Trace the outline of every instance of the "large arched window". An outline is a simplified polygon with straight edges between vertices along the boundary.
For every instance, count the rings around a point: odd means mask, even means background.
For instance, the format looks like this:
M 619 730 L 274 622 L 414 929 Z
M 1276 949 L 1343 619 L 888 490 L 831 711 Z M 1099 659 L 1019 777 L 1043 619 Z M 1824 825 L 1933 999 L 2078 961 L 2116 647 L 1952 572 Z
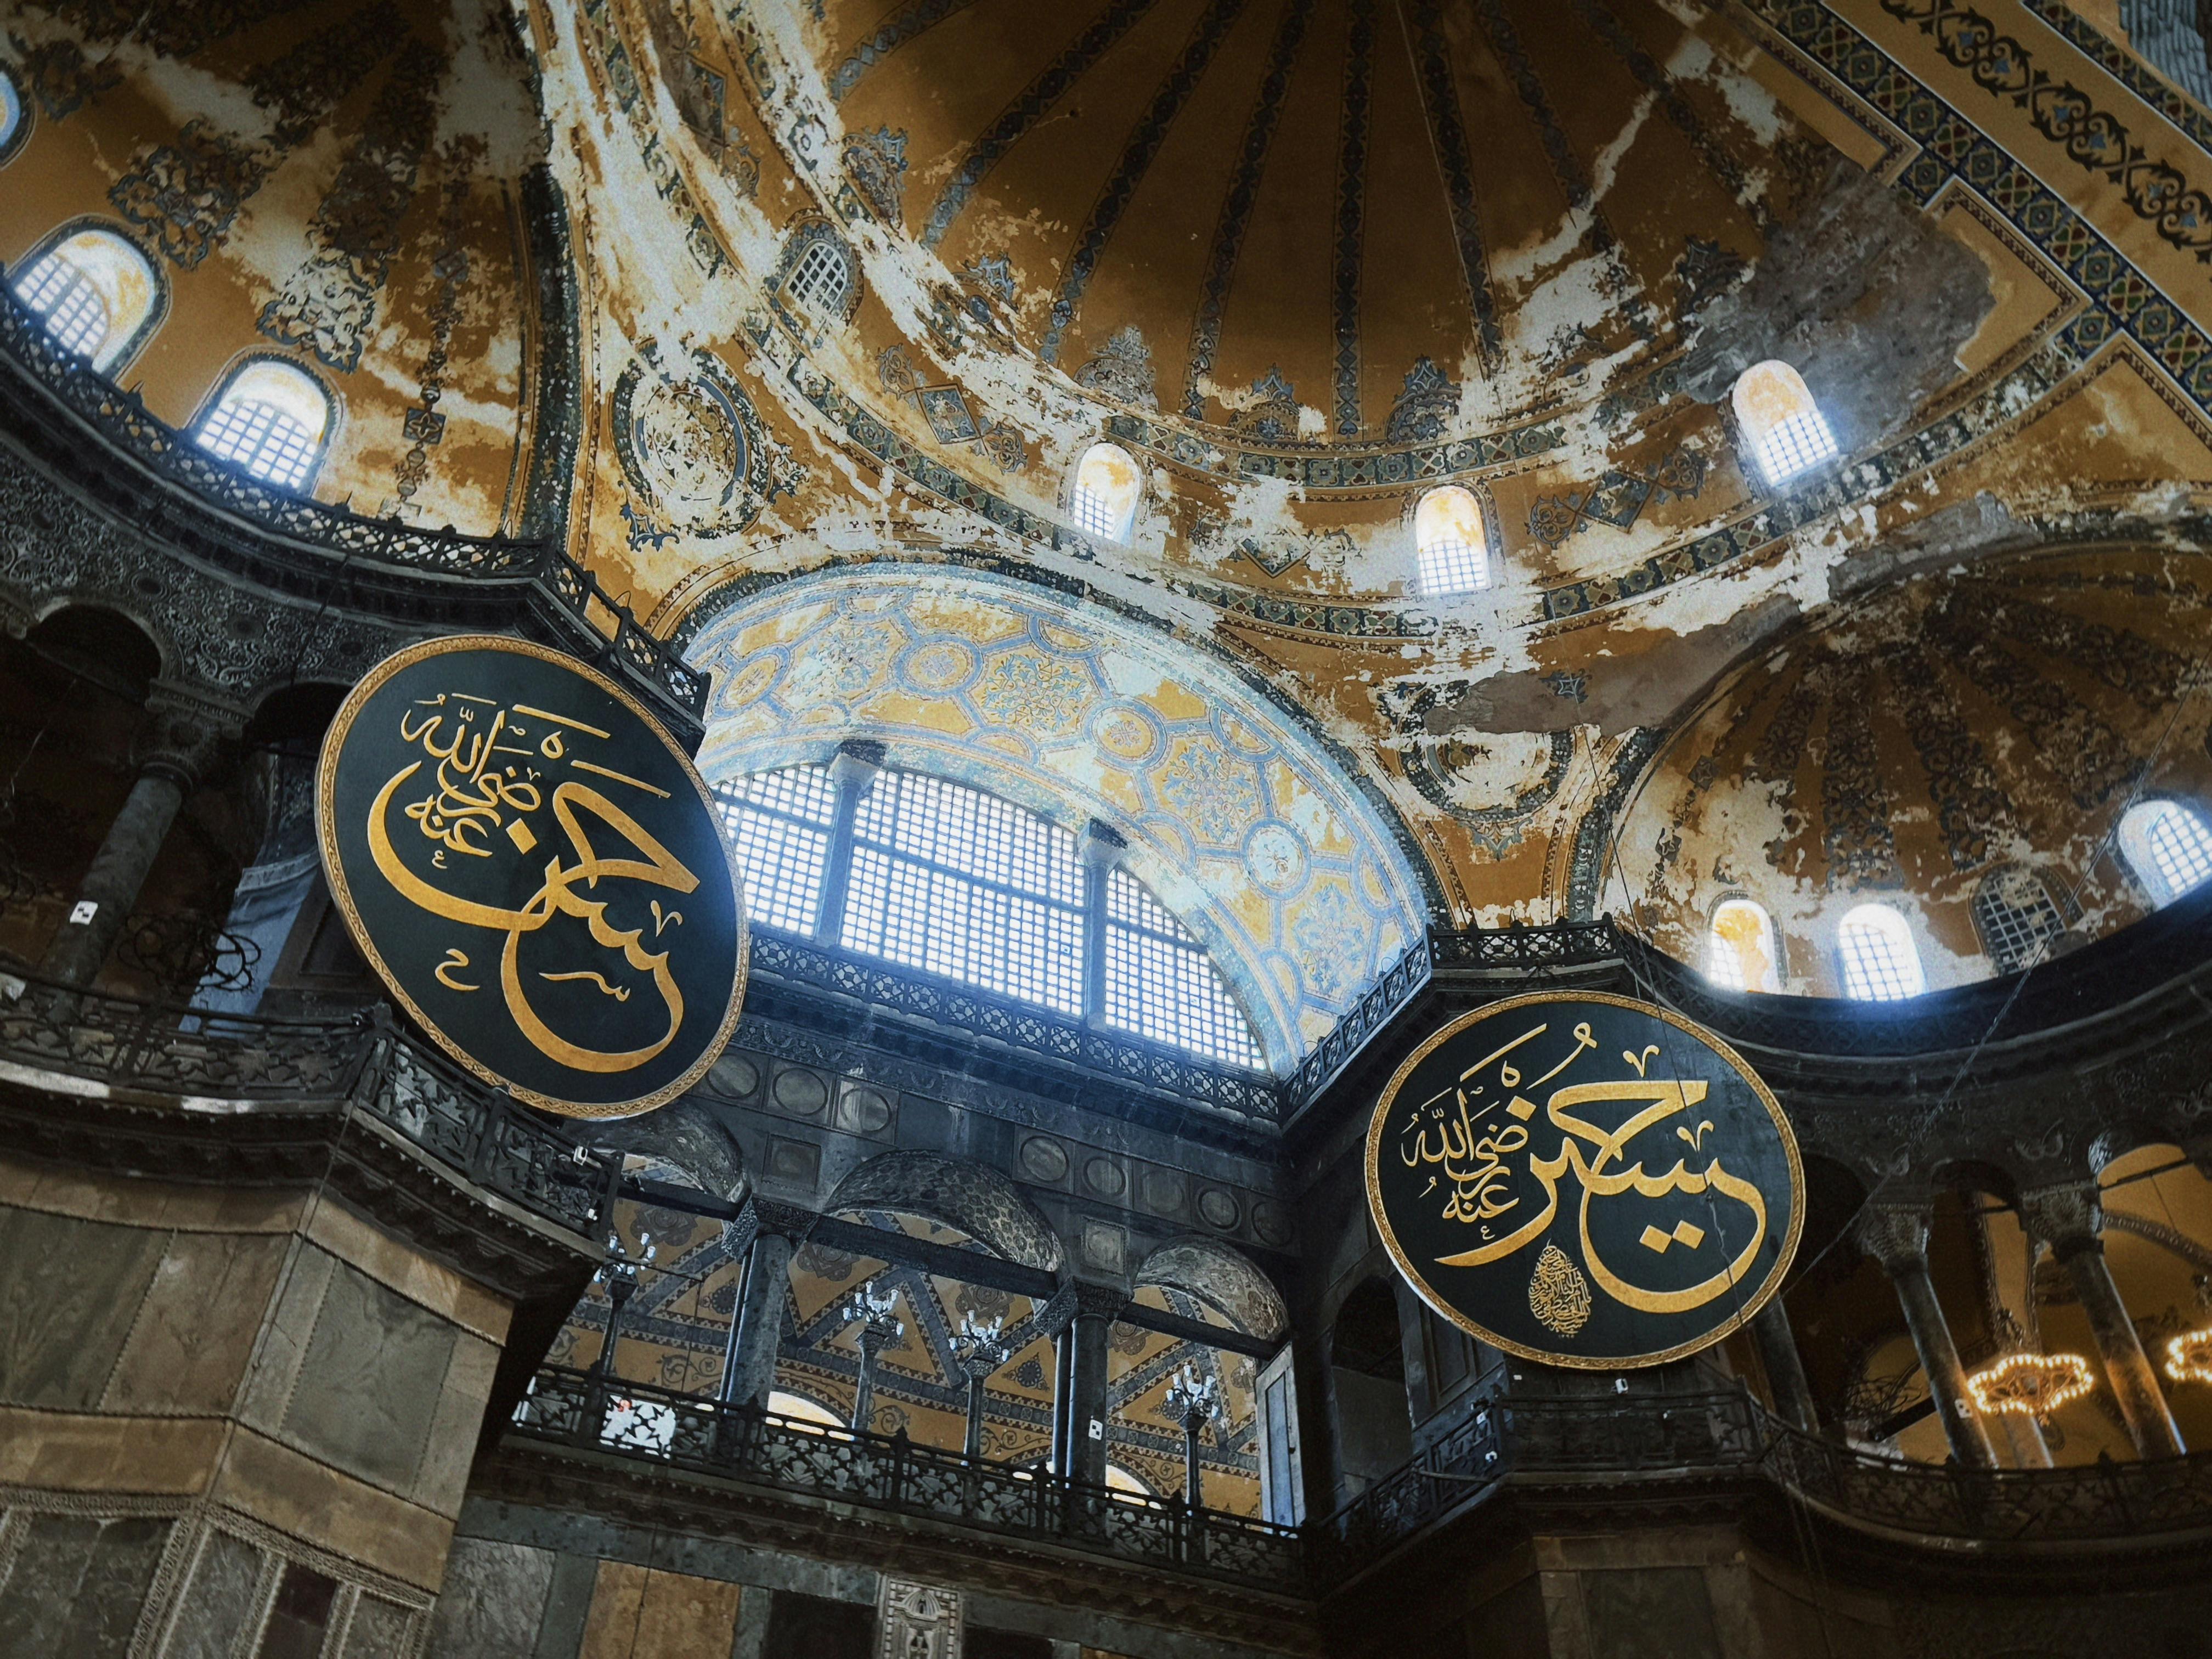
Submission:
M 1265 1060 L 1234 995 L 1204 947 L 1135 878 L 1119 869 L 1093 868 L 1072 833 L 990 793 L 921 773 L 861 768 L 842 785 L 834 767 L 811 763 L 736 779 L 717 786 L 744 874 L 749 913 L 756 922 L 1104 1024 L 1227 1064 L 1260 1069 Z
M 1472 492 L 1456 485 L 1431 489 L 1420 501 L 1415 514 L 1415 533 L 1419 590 L 1423 594 L 1438 595 L 1486 589 L 1492 583 L 1486 528 L 1480 506 Z
M 2120 826 L 2120 846 L 2130 866 L 2156 905 L 2170 904 L 2212 877 L 2212 834 L 2197 811 L 2168 799 L 2140 802 L 2127 811 Z
M 202 449 L 234 464 L 252 477 L 286 490 L 300 490 L 308 483 L 321 457 L 331 413 L 329 396 L 313 377 L 287 361 L 257 357 L 237 368 L 198 424 L 196 438 Z
M 1726 900 L 1715 908 L 1710 926 L 1707 951 L 1707 975 L 1716 982 L 1732 990 L 1776 994 L 1781 988 L 1776 934 L 1771 918 L 1762 907 L 1752 900 L 1738 897 Z
M 1888 905 L 1869 903 L 1856 907 L 1844 916 L 1839 928 L 1838 945 L 1846 995 L 1862 1000 L 1899 1000 L 1921 994 L 1926 989 L 1924 975 L 1909 925 L 1899 913 Z
M 1142 474 L 1134 459 L 1115 444 L 1095 443 L 1085 453 L 1077 467 L 1070 508 L 1076 527 L 1084 533 L 1105 543 L 1121 544 L 1130 533 L 1141 490 Z
M 2066 923 L 2047 888 L 2031 871 L 2008 867 L 1990 872 L 1978 886 L 1972 903 L 1972 913 L 1985 952 L 2002 973 L 2016 973 L 2042 960 L 2050 944 L 2065 933 Z
M 108 374 L 130 359 L 157 323 L 165 297 L 152 264 L 133 242 L 113 230 L 92 225 L 62 235 L 19 269 L 11 286 L 18 301 L 38 317 L 58 345 L 89 359 L 95 368 Z
M 1769 485 L 1778 485 L 1837 456 L 1838 447 L 1826 421 L 1799 373 L 1787 362 L 1770 359 L 1750 367 L 1735 382 L 1732 396 L 1733 409 L 1742 436 Z

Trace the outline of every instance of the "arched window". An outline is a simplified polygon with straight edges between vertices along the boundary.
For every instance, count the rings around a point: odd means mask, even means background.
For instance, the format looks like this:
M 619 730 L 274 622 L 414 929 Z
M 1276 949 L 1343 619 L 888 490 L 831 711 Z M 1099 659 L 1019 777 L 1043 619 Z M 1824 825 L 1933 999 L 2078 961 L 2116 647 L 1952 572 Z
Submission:
M 1227 1064 L 1261 1070 L 1265 1057 L 1225 980 L 1201 944 L 1133 877 L 1116 868 L 1095 883 L 1072 833 L 988 793 L 923 774 L 890 769 L 841 787 L 830 765 L 806 764 L 750 775 L 716 786 L 744 877 L 749 915 L 755 922 L 1085 1017 Z
M 1141 489 L 1142 474 L 1134 459 L 1116 445 L 1101 442 L 1090 447 L 1078 465 L 1071 507 L 1076 526 L 1085 534 L 1107 543 L 1121 544 L 1129 535 Z
M 158 319 L 163 295 L 155 269 L 134 243 L 114 231 L 94 226 L 64 234 L 22 266 L 12 283 L 16 299 L 40 319 L 48 334 L 60 347 L 88 358 L 96 369 L 110 373 L 135 353 Z
M 851 279 L 847 257 L 835 244 L 824 239 L 811 241 L 801 254 L 787 283 L 787 292 L 797 301 L 823 317 L 833 319 L 842 316 Z
M 11 158 L 27 133 L 27 110 L 22 100 L 21 89 L 12 73 L 3 66 L 0 66 L 0 165 Z
M 1743 898 L 1729 898 L 1715 908 L 1709 930 L 1707 975 L 1716 982 L 1731 990 L 1770 993 L 1780 991 L 1779 961 L 1774 927 L 1767 913 L 1757 902 Z
M 1437 595 L 1486 589 L 1491 584 L 1486 532 L 1480 504 L 1469 489 L 1447 485 L 1430 491 L 1420 501 L 1414 517 L 1419 591 L 1425 594 Z
M 2029 871 L 2010 868 L 1991 872 L 1977 887 L 1971 909 L 1986 954 L 2002 974 L 2017 972 L 2043 959 L 2047 943 L 2064 935 L 2066 923 L 2044 883 Z
M 234 463 L 252 477 L 287 490 L 301 490 L 311 477 L 321 455 L 331 410 L 328 394 L 313 377 L 289 362 L 271 358 L 255 358 L 233 374 L 215 404 L 199 419 L 196 437 L 200 447 L 217 457 Z
M 1748 368 L 1735 383 L 1731 398 L 1741 433 L 1769 484 L 1776 486 L 1838 455 L 1836 439 L 1799 373 L 1788 363 L 1770 359 Z
M 1871 903 L 1855 908 L 1843 917 L 1838 936 L 1846 995 L 1863 1000 L 1898 1000 L 1921 994 L 1926 989 L 1924 975 L 1910 927 L 1901 915 L 1887 905 Z
M 2130 866 L 2156 905 L 2170 904 L 2212 877 L 2212 833 L 2197 811 L 2169 799 L 2141 802 L 2129 810 L 2120 826 L 2120 845 Z

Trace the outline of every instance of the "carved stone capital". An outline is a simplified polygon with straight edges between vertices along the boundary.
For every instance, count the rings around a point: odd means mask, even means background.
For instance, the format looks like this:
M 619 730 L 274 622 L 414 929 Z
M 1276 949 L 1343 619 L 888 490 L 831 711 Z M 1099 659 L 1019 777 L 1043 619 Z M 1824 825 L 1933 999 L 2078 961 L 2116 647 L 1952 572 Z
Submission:
M 2054 1184 L 2023 1190 L 2020 1195 L 2019 1212 L 2022 1224 L 2032 1237 L 2049 1244 L 2060 1261 L 2100 1247 L 2102 1217 L 2097 1185 L 2093 1180 Z
M 148 700 L 146 716 L 133 742 L 133 760 L 141 770 L 166 774 L 188 791 L 203 781 L 232 745 L 242 736 L 246 719 L 243 711 L 198 689 L 170 682 L 157 682 Z
M 1925 1206 L 1912 1204 L 1870 1203 L 1863 1210 L 1854 1231 L 1859 1246 L 1888 1273 L 1894 1274 L 1925 1261 L 1929 1227 L 1929 1213 Z

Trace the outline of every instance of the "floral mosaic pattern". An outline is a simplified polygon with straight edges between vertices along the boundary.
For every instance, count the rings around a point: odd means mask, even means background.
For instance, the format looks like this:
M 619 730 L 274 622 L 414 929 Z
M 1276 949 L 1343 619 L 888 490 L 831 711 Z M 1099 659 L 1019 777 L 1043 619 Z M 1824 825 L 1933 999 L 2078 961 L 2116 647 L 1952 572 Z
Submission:
M 1359 998 L 1425 926 L 1419 881 L 1375 808 L 1314 740 L 1223 665 L 1139 623 L 1012 578 L 983 572 L 878 563 L 794 578 L 743 599 L 696 628 L 689 656 L 715 677 L 701 765 L 709 778 L 820 758 L 849 738 L 884 742 L 890 763 L 957 778 L 1006 796 L 1074 829 L 1095 817 L 1124 836 L 1132 868 L 1205 942 L 1237 988 L 1273 1065 L 1292 1066 Z

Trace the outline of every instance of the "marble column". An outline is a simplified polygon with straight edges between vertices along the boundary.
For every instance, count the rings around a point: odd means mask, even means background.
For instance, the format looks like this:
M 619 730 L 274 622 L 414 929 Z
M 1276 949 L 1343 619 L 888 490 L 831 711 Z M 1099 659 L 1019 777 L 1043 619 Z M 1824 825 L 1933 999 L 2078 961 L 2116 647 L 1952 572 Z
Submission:
M 1926 1255 L 1929 1216 L 1923 1207 L 1872 1203 L 1862 1214 L 1857 1227 L 1858 1242 L 1891 1278 L 1926 1379 L 1940 1424 L 1954 1458 L 1963 1467 L 1994 1468 L 1997 1460 L 1966 1389 L 1965 1371 L 1934 1286 Z
M 1108 1416 L 1108 1340 L 1112 1320 L 1127 1303 L 1127 1294 L 1119 1287 L 1076 1280 L 1062 1289 L 1071 1300 L 1066 1325 L 1057 1336 L 1063 1396 L 1056 1404 L 1054 1467 L 1059 1472 L 1094 1485 L 1104 1484 L 1106 1463 L 1105 1422 Z
M 40 963 L 40 973 L 73 988 L 88 988 L 112 952 L 187 795 L 211 763 L 223 737 L 216 726 L 166 705 L 158 694 L 135 748 L 139 774 L 90 865 L 74 904 Z
M 1800 1352 L 1780 1295 L 1771 1298 L 1751 1322 L 1751 1333 L 1765 1370 L 1776 1412 L 1783 1419 L 1809 1433 L 1820 1432 L 1819 1417 Z
M 754 1196 L 746 1200 L 746 1216 L 738 1225 L 751 1224 L 750 1240 L 744 1247 L 744 1268 L 738 1302 L 729 1333 L 720 1396 L 723 1403 L 763 1406 L 775 1382 L 791 1262 L 799 1241 L 813 1218 L 809 1212 Z
M 2101 1244 L 2101 1212 L 2094 1182 L 2064 1183 L 2022 1192 L 2020 1214 L 2030 1234 L 2047 1243 L 2066 1273 L 2087 1318 L 2130 1439 L 2141 1457 L 2178 1456 L 2186 1450 L 2152 1364 L 2109 1271 Z

